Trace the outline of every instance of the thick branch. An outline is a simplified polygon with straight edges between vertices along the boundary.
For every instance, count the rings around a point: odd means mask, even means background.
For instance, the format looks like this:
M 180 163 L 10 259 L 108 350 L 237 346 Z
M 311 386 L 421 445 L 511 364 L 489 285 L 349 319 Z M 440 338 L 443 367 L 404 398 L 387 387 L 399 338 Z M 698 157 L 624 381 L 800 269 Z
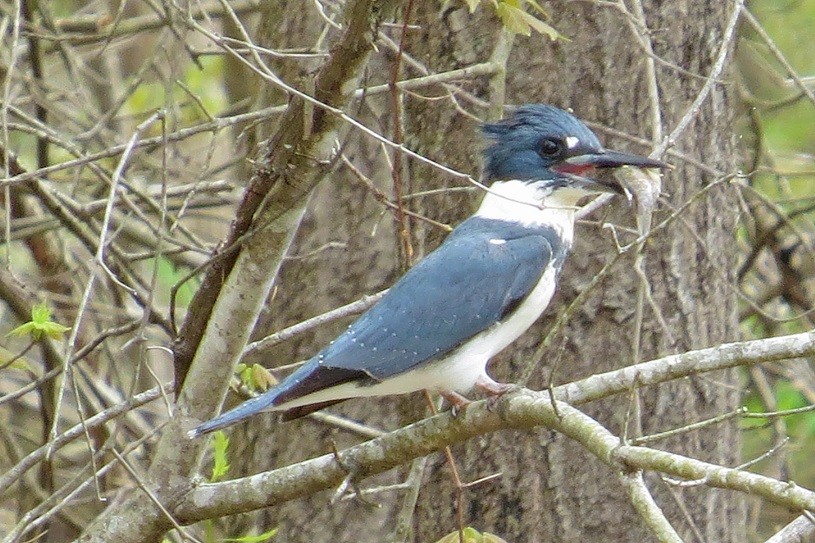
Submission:
M 472 404 L 459 419 L 443 415 L 425 420 L 342 452 L 342 464 L 358 466 L 357 477 L 363 477 L 382 472 L 455 443 L 504 428 L 529 428 L 541 425 L 563 432 L 581 442 L 606 462 L 610 462 L 609 452 L 613 450 L 616 458 L 639 468 L 654 469 L 680 477 L 710 472 L 710 485 L 754 492 L 774 501 L 790 499 L 799 507 L 815 498 L 807 491 L 794 495 L 786 490 L 786 483 L 642 447 L 618 447 L 620 441 L 597 425 L 581 437 L 550 414 L 552 402 L 548 392 L 530 393 L 506 399 L 509 405 L 502 410 L 504 422 L 496 414 L 483 409 L 483 403 Z M 738 366 L 815 355 L 815 333 L 802 333 L 781 337 L 728 344 L 663 358 L 595 376 L 555 388 L 553 392 L 557 398 L 566 398 L 575 405 L 628 391 L 633 387 L 648 386 L 697 374 Z M 255 476 L 196 488 L 183 501 L 177 512 L 186 522 L 255 509 L 306 496 L 339 484 L 346 475 L 330 455 L 318 458 Z M 776 496 L 779 486 L 784 486 L 784 492 Z M 532 404 L 543 411 L 538 412 L 531 408 Z
M 681 538 L 665 516 L 651 494 L 644 480 L 642 471 L 638 470 L 632 473 L 620 473 L 620 480 L 627 493 L 632 504 L 644 521 L 662 543 L 683 543 Z
M 524 392 L 505 397 L 497 406 L 497 410 L 491 412 L 484 402 L 470 405 L 458 418 L 446 413 L 427 419 L 339 453 L 339 461 L 330 454 L 272 471 L 221 483 L 204 484 L 191 490 L 174 511 L 178 519 L 185 523 L 272 506 L 337 486 L 348 476 L 341 466 L 355 466 L 354 477 L 360 479 L 386 471 L 411 460 L 474 437 L 502 429 L 525 429 L 544 427 L 560 432 L 575 440 L 604 463 L 621 470 L 647 469 L 678 477 L 704 480 L 710 486 L 733 489 L 761 496 L 769 501 L 796 509 L 815 510 L 815 492 L 756 474 L 706 463 L 679 455 L 642 447 L 620 446 L 620 440 L 595 421 L 570 405 L 560 402 L 553 402 L 546 392 Z
M 696 374 L 747 365 L 811 356 L 815 355 L 815 331 L 784 336 L 741 342 L 731 343 L 670 356 L 608 372 L 593 375 L 585 379 L 554 388 L 557 399 L 574 404 L 578 404 L 606 397 L 612 394 L 625 392 L 634 387 L 652 385 Z
M 764 543 L 796 543 L 810 540 L 815 533 L 815 523 L 805 515 L 801 515 L 787 525 Z
M 231 248 L 242 243 L 240 254 L 230 253 L 221 255 L 208 270 L 191 304 L 191 308 L 176 344 L 174 361 L 177 388 L 181 389 L 192 360 L 200 352 L 203 335 L 219 322 L 214 313 L 215 303 L 222 303 L 222 288 L 227 294 L 229 280 L 233 285 L 242 284 L 240 295 L 250 294 L 250 298 L 241 310 L 257 316 L 259 309 L 251 305 L 256 300 L 264 301 L 304 212 L 308 195 L 334 166 L 342 120 L 339 114 L 352 98 L 368 59 L 382 13 L 391 0 L 357 0 L 346 5 L 344 37 L 332 48 L 332 54 L 314 79 L 315 97 L 307 102 L 302 93 L 293 97 L 280 123 L 280 131 L 267 143 L 263 157 L 257 162 L 252 180 L 237 211 L 234 223 L 225 246 Z M 246 269 L 232 271 L 240 260 L 244 259 Z M 215 406 L 213 401 L 203 416 L 213 415 Z M 225 394 L 227 378 L 212 382 L 224 383 L 222 390 Z M 228 340 L 245 343 L 238 336 Z M 255 318 L 244 332 L 249 333 Z M 238 274 L 252 272 L 243 277 Z

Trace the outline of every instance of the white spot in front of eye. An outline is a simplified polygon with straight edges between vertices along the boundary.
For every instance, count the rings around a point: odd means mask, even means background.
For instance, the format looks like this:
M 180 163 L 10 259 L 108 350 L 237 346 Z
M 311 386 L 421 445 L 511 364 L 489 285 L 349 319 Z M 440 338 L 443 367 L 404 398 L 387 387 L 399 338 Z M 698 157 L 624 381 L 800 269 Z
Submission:
M 506 240 L 504 239 L 490 239 L 489 242 L 490 244 L 497 245 L 502 245 L 506 243 Z
M 574 149 L 580 142 L 578 138 L 573 136 L 569 136 L 565 138 L 565 139 L 567 146 L 570 149 Z

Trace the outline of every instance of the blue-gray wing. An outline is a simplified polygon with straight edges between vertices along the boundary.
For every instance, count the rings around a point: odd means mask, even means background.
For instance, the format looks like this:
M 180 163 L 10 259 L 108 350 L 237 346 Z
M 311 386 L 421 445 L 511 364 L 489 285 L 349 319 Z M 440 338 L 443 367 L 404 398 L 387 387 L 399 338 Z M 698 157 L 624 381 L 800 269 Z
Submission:
M 364 372 L 370 378 L 380 380 L 406 371 L 426 362 L 444 357 L 467 340 L 500 321 L 522 301 L 537 284 L 548 265 L 560 267 L 565 251 L 556 233 L 550 228 L 531 229 L 503 222 L 474 218 L 463 223 L 448 237 L 443 246 L 429 255 L 400 279 L 380 302 L 361 317 L 330 345 L 315 357 L 322 368 Z

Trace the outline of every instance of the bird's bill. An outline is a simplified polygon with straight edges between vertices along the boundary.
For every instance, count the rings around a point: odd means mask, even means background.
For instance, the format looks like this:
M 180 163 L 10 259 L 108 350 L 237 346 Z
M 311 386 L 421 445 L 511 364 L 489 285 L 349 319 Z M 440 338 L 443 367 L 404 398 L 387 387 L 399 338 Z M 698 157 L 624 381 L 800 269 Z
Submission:
M 608 150 L 602 150 L 598 152 L 588 153 L 567 158 L 563 163 L 578 167 L 613 168 L 624 166 L 632 166 L 642 168 L 672 168 L 669 164 L 661 161 L 638 155 Z
M 599 192 L 609 192 L 621 194 L 626 194 L 626 189 L 613 179 L 595 179 L 593 174 L 602 169 L 611 169 L 626 166 L 641 168 L 673 168 L 668 164 L 658 160 L 633 154 L 602 149 L 566 158 L 551 168 L 571 179 L 572 183 L 585 190 Z

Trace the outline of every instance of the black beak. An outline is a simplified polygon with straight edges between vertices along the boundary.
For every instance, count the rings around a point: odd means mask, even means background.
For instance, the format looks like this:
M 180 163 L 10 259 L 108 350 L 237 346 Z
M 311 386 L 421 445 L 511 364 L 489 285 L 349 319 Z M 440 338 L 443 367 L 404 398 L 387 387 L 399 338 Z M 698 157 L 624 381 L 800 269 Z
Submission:
M 610 176 L 604 176 L 600 179 L 595 179 L 592 175 L 600 169 L 611 169 L 626 166 L 631 166 L 639 168 L 674 168 L 665 162 L 638 155 L 601 149 L 587 152 L 566 158 L 551 168 L 570 178 L 575 185 L 587 190 L 597 192 L 610 192 L 620 194 L 626 194 L 626 189 Z
M 673 168 L 668 164 L 661 161 L 637 155 L 602 149 L 602 150 L 571 157 L 564 160 L 565 163 L 578 167 L 613 168 L 624 166 L 632 166 L 642 168 Z

